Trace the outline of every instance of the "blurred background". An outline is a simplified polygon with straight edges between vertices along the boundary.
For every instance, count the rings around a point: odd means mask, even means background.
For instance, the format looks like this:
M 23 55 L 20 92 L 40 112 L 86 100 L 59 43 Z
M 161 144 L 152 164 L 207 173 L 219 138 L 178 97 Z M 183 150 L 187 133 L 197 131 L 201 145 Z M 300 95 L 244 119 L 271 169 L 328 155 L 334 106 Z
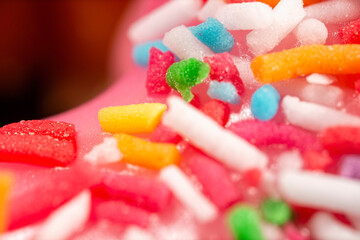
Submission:
M 105 89 L 114 80 L 109 74 L 109 61 L 114 38 L 116 34 L 116 30 L 130 7 L 131 0 L 65 0 L 43 1 L 13 0 L 0 0 L 0 126 L 12 122 L 29 119 L 40 119 L 67 110 L 87 101 Z

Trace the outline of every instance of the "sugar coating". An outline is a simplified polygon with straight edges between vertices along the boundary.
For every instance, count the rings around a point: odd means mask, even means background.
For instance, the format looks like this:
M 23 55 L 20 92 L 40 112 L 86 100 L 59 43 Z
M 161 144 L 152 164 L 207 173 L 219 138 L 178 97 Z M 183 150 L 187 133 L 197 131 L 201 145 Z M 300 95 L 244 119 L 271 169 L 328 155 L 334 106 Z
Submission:
M 164 52 L 170 50 L 163 44 L 162 40 L 157 40 L 153 41 L 150 41 L 148 42 L 135 45 L 133 49 L 133 59 L 136 64 L 140 66 L 148 66 L 149 62 L 150 54 L 150 50 L 153 46 L 154 47 Z
M 163 53 L 159 50 L 155 48 L 151 48 L 150 53 L 149 66 L 147 71 L 146 82 L 146 87 L 148 95 L 155 94 L 166 94 L 170 93 L 171 89 L 166 81 L 166 74 L 168 69 L 175 61 L 175 57 L 170 51 Z
M 358 199 L 360 199 L 360 182 L 356 180 L 353 180 L 330 174 L 320 173 L 312 171 L 283 171 L 279 173 L 278 180 L 278 184 L 279 190 L 283 197 L 290 202 L 300 206 L 322 209 L 355 216 L 360 216 L 360 206 L 358 203 Z
M 272 24 L 266 28 L 252 31 L 246 37 L 247 45 L 252 53 L 257 56 L 258 55 L 264 54 L 270 51 L 276 47 L 296 26 L 305 16 L 305 12 L 303 8 L 303 4 L 302 0 L 281 0 L 276 6 L 273 10 L 274 20 Z
M 360 239 L 360 232 L 353 229 L 338 220 L 332 215 L 328 213 L 322 212 L 316 212 L 311 218 L 308 225 L 310 229 L 312 237 L 319 240 L 340 239 L 355 240 Z
M 130 225 L 125 231 L 125 232 L 122 237 L 123 240 L 134 240 L 138 239 L 139 240 L 154 240 L 153 236 L 147 231 L 142 228 L 132 225 Z
M 337 78 L 334 76 L 328 74 L 324 74 L 315 73 L 308 75 L 306 78 L 306 80 L 308 83 L 322 85 L 327 85 L 332 84 L 332 83 L 337 81 Z
M 345 155 L 344 157 L 343 155 L 342 162 L 340 168 L 339 174 L 342 176 L 356 179 L 360 180 L 360 155 Z
M 91 208 L 91 194 L 89 190 L 84 190 L 71 200 L 57 209 L 43 222 L 36 235 L 36 239 L 41 240 L 46 240 L 50 239 L 59 240 L 64 240 L 69 238 L 73 234 L 84 226 L 89 217 Z
M 201 60 L 206 56 L 210 56 L 214 54 L 210 49 L 199 40 L 195 37 L 189 29 L 183 25 L 176 27 L 165 33 L 163 40 L 163 43 L 177 56 L 181 59 L 195 58 Z
M 316 19 L 312 18 L 308 18 L 299 23 L 299 24 L 293 31 L 297 39 L 300 43 L 302 45 L 323 44 L 325 44 L 328 36 L 328 31 L 326 25 L 322 22 Z
M 314 18 L 326 24 L 343 24 L 355 20 L 360 17 L 360 2 L 357 0 L 333 0 L 329 1 L 323 1 L 317 4 L 312 5 L 305 7 L 306 17 L 309 18 Z
M 334 126 L 327 128 L 320 134 L 319 138 L 321 142 L 325 149 L 326 149 L 330 152 L 340 154 L 356 154 L 360 153 L 360 126 L 355 127 L 339 124 L 339 126 Z
M 209 17 L 205 22 L 193 27 L 189 27 L 189 29 L 195 37 L 199 39 L 202 43 L 209 47 L 214 53 L 230 52 L 234 45 L 234 38 L 218 20 L 214 18 Z
M 226 5 L 226 3 L 222 0 L 208 0 L 198 12 L 197 14 L 197 18 L 201 21 L 206 21 L 207 18 L 211 17 L 215 17 L 215 14 L 217 10 L 221 7 Z
M 246 30 L 261 29 L 266 28 L 273 23 L 274 15 L 272 9 L 269 5 L 259 2 L 246 2 L 240 3 L 228 4 L 218 9 L 215 16 L 228 30 Z
M 206 223 L 211 221 L 215 219 L 218 215 L 218 211 L 216 207 L 200 192 L 195 187 L 191 182 L 189 178 L 176 166 L 172 165 L 165 168 L 161 170 L 160 174 L 160 178 L 169 188 L 175 196 L 188 210 L 192 212 L 198 221 L 202 223 Z
M 149 41 L 163 36 L 164 33 L 177 26 L 185 23 L 194 18 L 201 6 L 201 1 L 193 0 L 183 0 L 179 1 L 169 1 L 141 18 L 137 21 L 131 25 L 128 31 L 128 36 L 132 42 L 139 43 Z
M 198 60 L 194 58 L 190 58 L 173 64 L 168 68 L 166 75 L 166 80 L 169 86 L 179 92 L 185 101 L 190 102 L 194 96 L 191 91 L 191 88 L 203 82 L 205 78 L 209 75 L 210 69 L 208 64 Z
M 118 148 L 116 139 L 112 137 L 107 137 L 105 138 L 104 138 L 103 142 L 93 147 L 93 149 L 85 155 L 84 156 L 84 160 L 94 165 L 111 163 L 116 162 L 121 160 L 122 156 L 122 154 Z
M 221 101 L 215 100 L 211 100 L 207 102 L 202 106 L 201 107 L 201 111 L 208 116 L 209 116 L 215 120 L 216 122 L 222 126 L 225 126 L 229 118 L 230 114 L 230 109 L 229 105 Z
M 272 119 L 276 114 L 278 110 L 279 106 L 280 96 L 278 92 L 275 88 L 268 84 L 266 84 L 260 88 L 255 91 L 251 98 L 251 111 L 255 118 L 262 121 L 266 121 Z
M 253 168 L 263 169 L 267 164 L 268 159 L 266 155 L 255 147 L 233 133 L 224 129 L 220 126 L 211 118 L 203 114 L 193 107 L 177 97 L 168 97 L 168 104 L 170 109 L 163 117 L 163 124 L 170 127 L 184 137 L 188 138 L 192 144 L 224 164 L 229 167 L 241 171 Z M 219 143 L 218 139 L 222 139 Z
M 312 103 L 298 100 L 300 98 L 289 96 L 284 96 L 282 103 L 282 108 L 285 115 L 288 121 L 292 124 L 303 128 L 312 131 L 320 131 L 326 128 L 339 125 L 360 126 L 360 117 L 356 116 L 337 110 L 320 105 Z
M 211 98 L 220 100 L 236 105 L 240 103 L 240 96 L 239 96 L 235 87 L 232 83 L 228 82 L 219 82 L 214 80 L 210 82 L 208 92 L 207 90 L 207 95 Z
M 339 34 L 340 37 L 343 43 L 348 44 L 360 44 L 360 18 L 356 20 L 349 23 L 345 26 L 340 29 Z

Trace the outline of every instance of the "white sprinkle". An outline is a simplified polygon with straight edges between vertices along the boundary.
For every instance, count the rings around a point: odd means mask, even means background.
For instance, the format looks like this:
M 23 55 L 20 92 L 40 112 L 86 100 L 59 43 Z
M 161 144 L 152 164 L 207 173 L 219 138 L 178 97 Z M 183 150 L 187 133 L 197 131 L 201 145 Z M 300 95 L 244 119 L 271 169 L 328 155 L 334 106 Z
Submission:
M 196 38 L 188 28 L 183 25 L 180 26 L 176 27 L 171 30 L 164 35 L 163 42 L 173 53 L 181 59 L 195 58 L 201 60 L 206 56 L 210 56 L 214 53 L 205 45 L 201 41 Z
M 177 167 L 177 166 L 174 165 L 163 168 L 160 173 L 160 178 L 168 187 L 180 202 L 188 209 L 193 213 L 197 220 L 203 223 L 209 222 L 217 218 L 218 213 L 217 209 L 200 191 L 196 189 L 187 176 Z
M 296 151 L 289 151 L 283 152 L 278 156 L 276 158 L 276 169 L 277 171 L 288 170 L 301 170 L 303 166 L 303 160 L 299 152 L 300 151 L 294 150 Z
M 85 224 L 88 219 L 90 213 L 91 205 L 91 194 L 89 190 L 86 190 L 79 194 L 71 200 L 60 207 L 51 214 L 44 222 L 40 227 L 36 237 L 37 240 L 63 240 L 68 239 L 71 235 L 80 230 Z
M 277 240 L 284 239 L 283 233 L 280 227 L 274 226 L 276 225 L 269 224 L 265 222 L 263 222 L 261 226 L 262 228 L 262 232 L 266 240 Z
M 350 21 L 357 20 L 360 16 L 360 0 L 331 0 L 329 1 L 323 1 L 317 4 L 313 4 L 309 6 L 305 7 L 306 18 L 315 18 L 326 24 L 344 24 Z
M 125 240 L 152 240 L 154 239 L 152 235 L 150 233 L 143 229 L 139 227 L 135 226 L 129 226 L 125 231 L 125 232 L 122 238 L 120 239 Z
M 180 98 L 173 96 L 168 98 L 168 105 L 171 109 L 163 115 L 163 124 L 173 129 L 184 137 L 189 139 L 191 143 L 201 149 L 208 154 L 231 168 L 241 171 L 252 168 L 265 168 L 268 160 L 267 156 L 255 147 L 233 133 L 223 128 L 212 119 L 202 113 Z
M 344 98 L 344 93 L 342 89 L 340 87 L 334 86 L 317 85 L 313 84 L 306 84 L 302 90 L 300 91 L 299 96 L 302 100 L 315 103 L 322 105 L 324 105 L 331 108 L 336 108 L 343 102 Z
M 272 9 L 269 5 L 259 2 L 248 2 L 244 3 L 240 3 L 228 4 L 218 9 L 215 15 L 216 18 L 224 25 L 226 29 L 233 30 L 244 30 L 263 29 L 268 27 L 272 24 L 274 19 L 274 15 Z
M 270 170 L 265 170 L 263 173 L 262 181 L 261 183 L 261 187 L 267 194 L 268 195 L 273 198 L 280 198 L 280 194 L 279 193 L 276 184 L 276 180 L 277 182 L 276 176 L 274 172 Z
M 314 240 L 341 240 L 339 239 L 348 240 L 360 240 L 360 232 L 353 229 L 337 220 L 331 215 L 327 213 L 322 212 L 318 212 L 312 216 L 309 222 L 309 226 L 312 236 Z
M 309 18 L 304 20 L 295 28 L 293 32 L 297 39 L 300 43 L 302 45 L 323 44 L 325 44 L 328 37 L 328 32 L 327 28 L 324 23 L 318 20 L 313 18 Z
M 305 12 L 303 8 L 303 4 L 302 0 L 281 0 L 276 6 L 273 10 L 274 16 L 274 20 L 272 24 L 268 27 L 264 29 L 254 30 L 246 36 L 248 46 L 251 52 L 255 55 L 259 55 L 264 54 L 270 51 L 276 47 L 297 25 L 305 16 Z
M 116 162 L 122 159 L 123 155 L 122 154 L 117 146 L 117 141 L 115 138 L 111 137 L 108 137 L 104 138 L 103 142 L 93 147 L 93 149 L 88 153 L 84 156 L 84 160 L 94 165 L 104 164 Z
M 205 20 L 209 17 L 214 17 L 216 12 L 218 9 L 227 4 L 222 0 L 208 0 L 204 5 L 199 11 L 197 15 L 198 19 L 201 21 L 207 21 Z
M 308 83 L 322 85 L 328 85 L 332 84 L 332 83 L 337 81 L 337 78 L 334 76 L 328 74 L 324 74 L 315 73 L 308 75 L 306 78 L 306 80 Z
M 162 37 L 164 33 L 177 26 L 185 23 L 194 18 L 201 6 L 201 0 L 178 0 L 176 1 L 170 1 L 162 5 L 137 21 L 131 26 L 128 32 L 128 36 L 132 42 L 139 43 L 144 42 Z
M 355 216 L 360 216 L 360 206 L 359 202 L 360 196 L 360 182 L 355 180 L 344 178 L 334 175 L 320 173 L 301 171 L 283 171 L 279 173 L 278 182 L 279 190 L 284 198 L 291 202 L 301 206 L 323 209 L 345 214 L 351 214 Z
M 327 107 L 317 104 L 308 102 L 300 101 L 299 98 L 290 96 L 284 96 L 282 103 L 282 107 L 286 117 L 288 121 L 292 124 L 303 128 L 308 130 L 315 131 L 320 131 L 324 129 L 329 127 L 341 125 L 356 126 L 360 126 L 360 117 L 349 114 Z

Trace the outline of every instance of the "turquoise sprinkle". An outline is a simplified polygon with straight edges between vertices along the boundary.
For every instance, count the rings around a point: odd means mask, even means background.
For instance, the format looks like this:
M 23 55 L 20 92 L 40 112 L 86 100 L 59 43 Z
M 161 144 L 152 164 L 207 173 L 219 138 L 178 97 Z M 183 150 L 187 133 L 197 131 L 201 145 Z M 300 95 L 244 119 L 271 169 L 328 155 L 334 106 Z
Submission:
M 162 42 L 161 40 L 157 40 L 155 41 L 151 41 L 141 44 L 136 45 L 133 50 L 133 58 L 136 64 L 140 66 L 148 66 L 149 58 L 149 52 L 152 47 L 154 47 L 164 52 L 169 50 Z
M 240 103 L 240 96 L 239 96 L 235 87 L 232 83 L 228 82 L 225 82 L 211 81 L 207 93 L 210 98 L 215 99 L 221 100 L 235 105 Z
M 214 18 L 210 17 L 203 23 L 193 27 L 189 27 L 189 29 L 193 34 L 196 37 L 204 44 L 207 46 L 215 53 L 230 52 L 234 45 L 234 38 L 218 20 Z
M 251 110 L 254 117 L 259 120 L 264 121 L 272 119 L 276 114 L 278 110 L 279 106 L 280 96 L 278 92 L 275 88 L 268 84 L 267 84 L 258 89 L 253 95 L 251 99 Z

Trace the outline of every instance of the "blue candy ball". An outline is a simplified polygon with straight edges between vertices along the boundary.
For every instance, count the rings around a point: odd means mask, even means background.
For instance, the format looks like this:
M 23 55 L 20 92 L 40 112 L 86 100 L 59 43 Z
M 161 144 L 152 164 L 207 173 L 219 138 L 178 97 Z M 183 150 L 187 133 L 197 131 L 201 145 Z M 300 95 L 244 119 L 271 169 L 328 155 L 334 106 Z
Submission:
M 253 95 L 251 99 L 251 111 L 254 117 L 259 120 L 264 121 L 272 119 L 276 114 L 279 108 L 280 96 L 278 92 L 275 88 L 268 84 L 267 84 L 258 89 Z

